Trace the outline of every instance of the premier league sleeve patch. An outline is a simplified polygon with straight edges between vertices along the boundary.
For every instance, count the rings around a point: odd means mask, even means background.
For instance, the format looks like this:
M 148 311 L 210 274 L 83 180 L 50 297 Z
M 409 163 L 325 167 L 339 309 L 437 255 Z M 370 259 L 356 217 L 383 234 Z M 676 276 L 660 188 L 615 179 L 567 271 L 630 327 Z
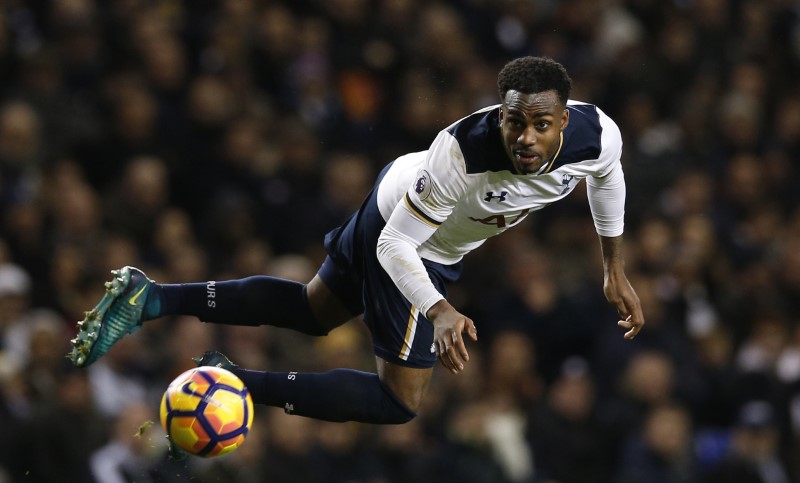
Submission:
M 432 180 L 430 175 L 427 171 L 423 169 L 418 172 L 414 184 L 414 190 L 417 195 L 419 200 L 424 200 L 431 194 L 432 188 Z

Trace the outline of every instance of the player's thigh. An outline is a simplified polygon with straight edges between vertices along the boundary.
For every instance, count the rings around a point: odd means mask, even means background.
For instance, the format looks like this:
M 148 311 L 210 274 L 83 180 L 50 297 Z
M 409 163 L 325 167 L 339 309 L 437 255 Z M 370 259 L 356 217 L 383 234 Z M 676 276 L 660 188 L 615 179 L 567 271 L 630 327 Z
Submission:
M 416 412 L 420 406 L 425 395 L 433 372 L 433 368 L 417 368 L 404 366 L 390 362 L 380 357 L 376 357 L 378 375 L 383 383 L 390 389 L 395 396 L 399 399 L 411 410 Z
M 327 330 L 331 330 L 347 322 L 359 314 L 353 314 L 345 305 L 331 290 L 325 283 L 319 275 L 316 275 L 307 285 L 306 290 L 306 294 L 312 311 L 317 320 L 325 326 Z

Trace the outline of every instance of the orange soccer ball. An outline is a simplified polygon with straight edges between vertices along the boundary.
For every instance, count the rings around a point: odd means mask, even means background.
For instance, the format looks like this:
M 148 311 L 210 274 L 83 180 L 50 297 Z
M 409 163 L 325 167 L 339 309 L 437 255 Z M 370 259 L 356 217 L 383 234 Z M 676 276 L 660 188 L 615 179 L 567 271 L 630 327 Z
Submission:
M 160 417 L 161 423 L 172 442 L 189 453 L 197 456 L 208 457 L 220 456 L 235 450 L 243 443 L 252 425 L 253 419 L 253 406 L 252 399 L 244 383 L 234 374 L 228 370 L 216 367 L 197 367 L 183 373 L 173 380 L 164 393 L 160 407 Z

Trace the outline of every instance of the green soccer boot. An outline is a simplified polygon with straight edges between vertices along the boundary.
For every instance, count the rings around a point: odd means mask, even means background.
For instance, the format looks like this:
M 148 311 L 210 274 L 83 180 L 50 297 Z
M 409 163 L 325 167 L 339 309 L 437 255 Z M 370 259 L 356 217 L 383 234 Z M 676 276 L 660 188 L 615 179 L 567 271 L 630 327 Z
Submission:
M 79 333 L 71 341 L 73 348 L 67 356 L 76 367 L 87 367 L 105 354 L 122 337 L 137 330 L 144 320 L 143 316 L 148 296 L 153 290 L 155 282 L 151 280 L 140 270 L 134 267 L 127 266 L 110 272 L 115 276 L 111 281 L 105 283 L 106 292 L 101 300 L 92 310 L 85 312 L 85 319 L 77 323 Z

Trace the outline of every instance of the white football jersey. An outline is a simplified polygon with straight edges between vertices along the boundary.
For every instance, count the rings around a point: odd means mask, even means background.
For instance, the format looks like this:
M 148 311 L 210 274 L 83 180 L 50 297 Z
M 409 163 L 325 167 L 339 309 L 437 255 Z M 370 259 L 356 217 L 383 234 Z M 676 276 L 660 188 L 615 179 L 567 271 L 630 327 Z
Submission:
M 586 177 L 603 178 L 616 169 L 621 170 L 620 159 L 622 144 L 620 133 L 615 123 L 596 106 L 575 101 L 568 101 L 569 123 L 563 132 L 560 149 L 554 158 L 536 174 L 517 175 L 502 143 L 499 125 L 499 105 L 488 107 L 463 118 L 440 132 L 428 150 L 405 155 L 396 159 L 379 185 L 377 205 L 386 221 L 401 201 L 422 222 L 435 229 L 432 235 L 416 249 L 420 257 L 444 264 L 456 263 L 466 254 L 481 245 L 486 239 L 520 223 L 529 214 L 565 197 Z M 603 217 L 594 216 L 598 233 L 605 236 L 616 236 L 622 233 L 622 211 L 608 227 Z M 624 202 L 624 189 L 618 193 L 620 207 Z
M 567 196 L 583 178 L 587 178 L 590 209 L 598 235 L 610 237 L 621 235 L 623 231 L 625 184 L 620 160 L 622 145 L 620 131 L 614 122 L 594 105 L 569 100 L 569 123 L 563 131 L 559 150 L 555 156 L 535 174 L 517 175 L 503 145 L 499 125 L 499 104 L 480 110 L 458 121 L 440 133 L 427 151 L 409 154 L 396 159 L 378 186 L 378 207 L 386 223 L 378 239 L 376 258 L 404 295 L 423 315 L 443 297 L 431 282 L 422 259 L 448 265 L 456 263 L 488 238 L 519 224 L 527 215 Z

